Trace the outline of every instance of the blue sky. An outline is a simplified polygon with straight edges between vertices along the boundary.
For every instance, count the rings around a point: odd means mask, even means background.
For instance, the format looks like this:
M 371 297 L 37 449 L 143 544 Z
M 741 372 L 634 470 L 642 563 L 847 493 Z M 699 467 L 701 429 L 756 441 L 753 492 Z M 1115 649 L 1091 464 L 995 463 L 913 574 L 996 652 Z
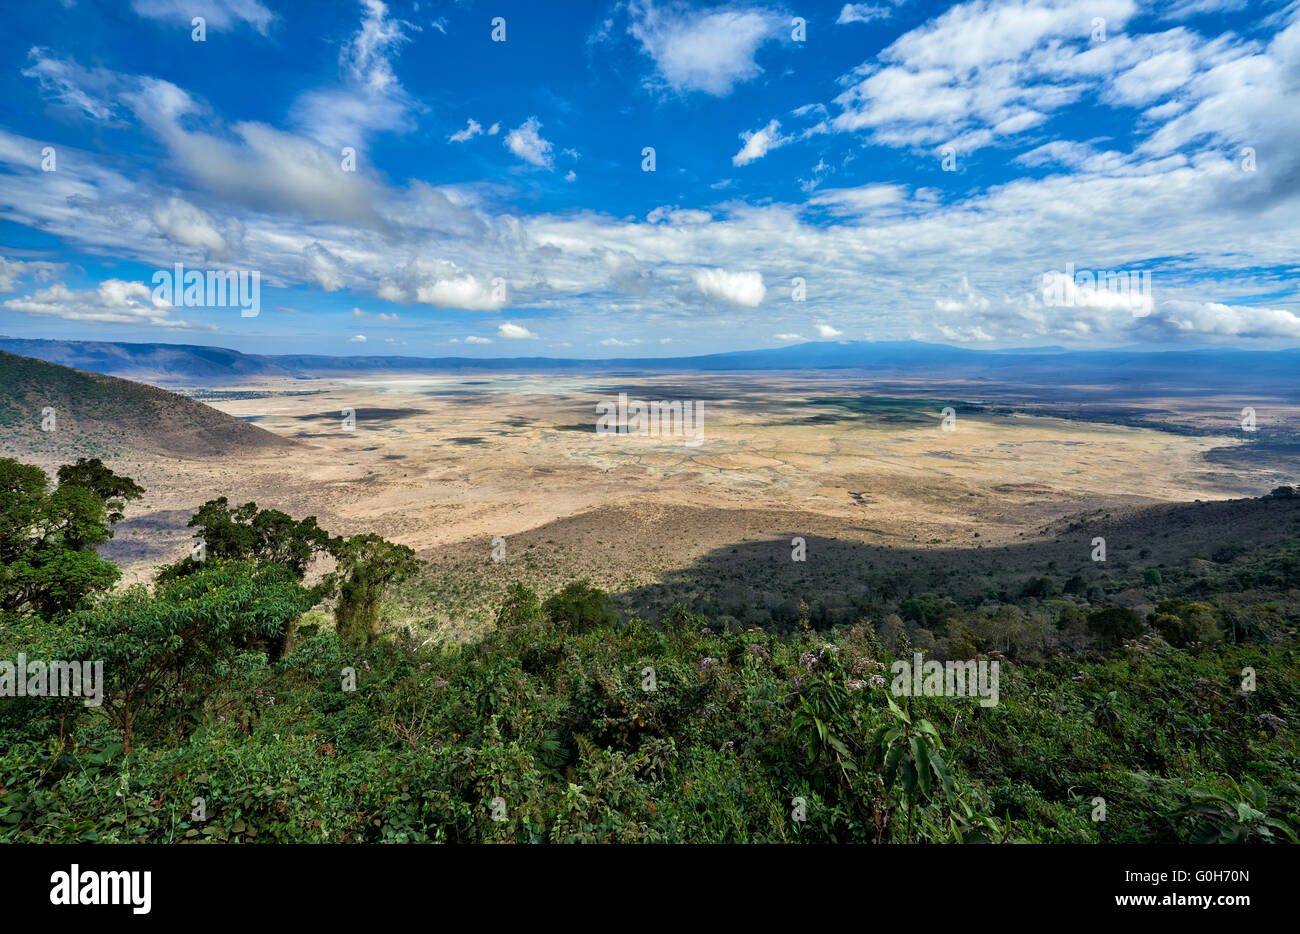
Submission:
M 813 3 L 348 2 L 271 4 L 262 0 L 133 0 L 112 5 L 70 1 L 16 6 L 0 44 L 7 93 L 0 95 L 0 332 L 8 336 L 214 344 L 248 351 L 493 356 L 662 356 L 775 346 L 806 340 L 926 340 L 970 346 L 1300 346 L 1300 3 L 1185 0 L 1150 5 L 1132 0 Z M 253 318 L 226 307 L 173 307 L 153 295 L 152 275 L 179 262 L 188 268 L 257 270 L 262 310 Z M 1054 275 L 1068 269 L 1146 274 L 1140 298 L 1070 287 L 1048 296 Z M 205 41 L 195 41 L 193 16 L 204 17 Z M 355 150 L 355 171 L 345 171 L 343 149 Z

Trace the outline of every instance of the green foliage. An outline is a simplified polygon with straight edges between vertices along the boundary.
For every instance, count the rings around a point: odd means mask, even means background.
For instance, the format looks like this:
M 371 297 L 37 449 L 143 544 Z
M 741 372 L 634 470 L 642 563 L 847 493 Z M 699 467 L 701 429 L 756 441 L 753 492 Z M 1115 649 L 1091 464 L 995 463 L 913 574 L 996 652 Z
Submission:
M 1090 613 L 1087 618 L 1087 624 L 1090 629 L 1101 636 L 1113 645 L 1141 634 L 1146 629 L 1140 617 L 1130 609 L 1119 607 L 1110 607 Z
M 511 586 L 497 616 L 496 624 L 499 629 L 508 629 L 518 627 L 532 627 L 541 623 L 545 618 L 537 593 L 522 583 L 517 582 Z
M 1174 600 L 1160 603 L 1152 620 L 1152 625 L 1170 645 L 1181 647 L 1196 643 L 1211 643 L 1222 639 L 1222 631 L 1219 625 L 1215 608 L 1207 603 L 1196 601 Z
M 105 661 L 105 704 L 88 708 L 75 698 L 0 698 L 0 842 L 1048 842 L 1052 843 L 1295 842 L 1300 752 L 1300 645 L 1292 593 L 1300 579 L 1300 547 L 1291 539 L 1264 550 L 1233 542 L 1230 555 L 1164 571 L 1150 632 L 1133 611 L 1104 604 L 1139 589 L 1142 568 L 1072 568 L 974 580 L 934 593 L 935 576 L 878 575 L 839 601 L 823 593 L 763 601 L 773 629 L 745 628 L 744 589 L 721 595 L 727 611 L 711 614 L 683 595 L 667 594 L 658 620 L 621 619 L 610 596 L 587 581 L 548 585 L 515 580 L 493 607 L 497 625 L 475 642 L 426 639 L 397 627 L 379 634 L 381 610 L 417 564 L 411 551 L 372 535 L 332 540 L 308 521 L 215 500 L 195 524 L 213 535 L 207 562 L 122 591 L 94 597 L 74 565 L 94 552 L 70 547 L 104 534 L 132 490 L 88 461 L 72 467 L 52 491 L 40 470 L 0 461 L 0 548 L 16 556 L 50 541 L 48 599 L 70 611 L 0 613 L 0 658 L 85 658 Z M 892 697 L 885 674 L 915 646 L 932 658 L 995 657 L 1001 662 L 1000 703 L 985 708 L 972 698 Z M 322 548 L 338 563 L 321 586 L 305 588 L 302 575 Z M 334 629 L 319 598 L 336 593 Z M 1106 799 L 1107 820 L 1091 818 L 1096 797 Z M 191 815 L 195 796 L 207 803 L 203 820 Z
M 548 619 L 554 623 L 567 623 L 573 632 L 580 633 L 589 631 L 596 627 L 612 625 L 618 621 L 618 615 L 608 594 L 583 580 L 569 583 L 563 589 L 546 600 L 542 608 Z
M 278 510 L 259 509 L 253 501 L 237 507 L 230 507 L 226 496 L 205 503 L 188 522 L 188 526 L 196 528 L 205 550 L 205 560 L 228 561 L 255 561 L 283 565 L 301 580 L 315 555 L 330 549 L 333 539 L 318 526 L 315 516 L 297 520 Z M 175 564 L 162 569 L 159 579 L 169 579 L 192 573 L 203 563 L 188 556 Z
M 79 605 L 87 596 L 107 590 L 121 577 L 118 569 L 93 551 L 112 537 L 111 525 L 121 520 L 125 500 L 139 497 L 143 490 L 130 479 L 113 474 L 97 458 L 58 468 L 59 483 L 51 488 L 42 469 L 5 458 L 0 460 L 0 612 L 35 613 L 49 620 Z
M 337 561 L 337 569 L 329 580 L 329 587 L 337 583 L 338 597 L 335 608 L 336 627 L 343 641 L 353 644 L 374 639 L 378 629 L 380 598 L 388 585 L 415 572 L 420 566 L 411 548 L 389 542 L 375 534 L 355 535 L 344 541 L 334 543 L 331 550 Z
M 79 457 L 75 464 L 61 466 L 56 473 L 59 486 L 75 486 L 88 490 L 104 503 L 107 512 L 106 521 L 109 526 L 122 521 L 126 501 L 140 498 L 145 490 L 129 478 L 117 475 L 105 466 L 99 458 L 86 459 Z
M 246 562 L 215 562 L 193 574 L 158 586 L 154 594 L 141 584 L 102 599 L 92 607 L 72 614 L 63 627 L 67 640 L 59 657 L 95 659 L 104 662 L 105 692 L 103 708 L 129 751 L 138 730 L 151 728 L 162 730 L 186 726 L 211 691 L 231 675 L 239 655 L 264 649 L 266 643 L 278 643 L 286 626 L 312 605 L 311 595 L 284 569 L 275 565 L 255 566 Z

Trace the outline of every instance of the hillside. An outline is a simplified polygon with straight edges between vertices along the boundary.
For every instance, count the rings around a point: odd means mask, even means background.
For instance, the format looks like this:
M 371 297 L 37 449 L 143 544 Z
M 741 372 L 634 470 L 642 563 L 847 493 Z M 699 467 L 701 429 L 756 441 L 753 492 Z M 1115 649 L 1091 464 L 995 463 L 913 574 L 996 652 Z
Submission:
M 109 457 L 126 452 L 193 458 L 292 446 L 296 443 L 182 396 L 158 388 L 0 351 L 0 456 L 40 455 Z

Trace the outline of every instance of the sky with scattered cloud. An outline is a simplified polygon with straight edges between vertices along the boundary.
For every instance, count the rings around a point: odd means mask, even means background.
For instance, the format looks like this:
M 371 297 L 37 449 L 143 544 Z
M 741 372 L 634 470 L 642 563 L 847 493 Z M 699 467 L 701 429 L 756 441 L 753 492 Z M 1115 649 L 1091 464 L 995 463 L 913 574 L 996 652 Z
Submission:
M 247 351 L 480 356 L 667 356 L 780 346 L 806 340 L 921 340 L 975 347 L 1300 347 L 1300 0 L 972 0 L 962 3 L 880 0 L 861 3 L 505 2 L 279 3 L 262 0 L 66 0 L 12 6 L 0 45 L 7 93 L 0 97 L 0 334 L 21 337 L 215 344 Z M 154 274 L 182 263 L 186 269 L 257 271 L 261 311 L 171 304 L 153 289 Z

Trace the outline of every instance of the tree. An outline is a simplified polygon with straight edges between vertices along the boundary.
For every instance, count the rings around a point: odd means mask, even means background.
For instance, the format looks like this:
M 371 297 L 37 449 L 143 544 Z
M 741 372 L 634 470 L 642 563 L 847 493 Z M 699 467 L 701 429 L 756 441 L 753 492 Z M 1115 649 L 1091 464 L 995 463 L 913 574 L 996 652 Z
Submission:
M 145 491 L 130 478 L 117 475 L 105 466 L 99 458 L 88 459 L 80 458 L 75 464 L 61 466 L 56 473 L 59 486 L 75 486 L 88 490 L 103 502 L 107 512 L 106 520 L 110 526 L 122 520 L 126 501 L 139 499 Z
M 1113 645 L 1143 633 L 1144 627 L 1141 618 L 1130 609 L 1119 607 L 1110 607 L 1090 613 L 1087 619 L 1088 627 Z
M 104 710 L 121 733 L 127 752 L 142 724 L 151 717 L 171 723 L 200 706 L 229 672 L 234 659 L 257 643 L 276 645 L 290 623 L 313 605 L 314 597 L 285 567 L 247 562 L 216 562 L 191 574 L 159 585 L 152 594 L 142 584 L 104 598 L 94 606 L 71 614 L 64 629 L 72 643 L 65 657 L 102 660 L 104 664 Z
M 1021 592 L 1021 597 L 1032 597 L 1042 599 L 1050 598 L 1058 593 L 1055 581 L 1049 577 L 1044 576 L 1030 579 L 1024 586 Z
M 1181 600 L 1172 600 L 1160 603 L 1151 624 L 1171 646 L 1181 647 L 1193 642 L 1210 643 L 1220 641 L 1222 633 L 1215 608 L 1207 603 Z
M 421 565 L 409 547 L 389 542 L 376 534 L 355 535 L 345 540 L 335 539 L 331 547 L 338 564 L 336 570 L 326 581 L 330 590 L 337 586 L 338 598 L 335 608 L 336 627 L 341 640 L 353 644 L 372 641 L 378 630 L 380 600 L 385 588 L 392 583 L 415 572 Z
M 87 595 L 109 589 L 121 575 L 115 566 L 99 557 L 93 549 L 112 538 L 112 525 L 122 519 L 125 500 L 138 498 L 143 491 L 132 479 L 114 474 L 97 459 L 59 467 L 59 483 L 52 488 L 43 469 L 6 458 L 0 460 L 0 611 L 33 612 L 50 619 L 77 606 Z
M 537 593 L 520 582 L 515 582 L 509 589 L 497 616 L 496 625 L 499 630 L 533 626 L 545 620 Z
M 543 610 L 552 623 L 567 622 L 573 632 L 580 633 L 604 626 L 612 626 L 618 622 L 618 615 L 613 606 L 611 598 L 606 592 L 591 586 L 587 579 L 570 583 L 547 599 L 543 605 Z
M 189 521 L 188 526 L 197 528 L 205 550 L 205 560 L 243 561 L 251 560 L 282 565 L 290 570 L 301 581 L 315 555 L 330 550 L 335 540 L 318 525 L 314 515 L 298 521 L 278 510 L 258 508 L 254 501 L 232 509 L 225 496 L 205 503 Z M 192 573 L 203 563 L 188 557 L 161 570 L 159 580 L 170 579 Z

